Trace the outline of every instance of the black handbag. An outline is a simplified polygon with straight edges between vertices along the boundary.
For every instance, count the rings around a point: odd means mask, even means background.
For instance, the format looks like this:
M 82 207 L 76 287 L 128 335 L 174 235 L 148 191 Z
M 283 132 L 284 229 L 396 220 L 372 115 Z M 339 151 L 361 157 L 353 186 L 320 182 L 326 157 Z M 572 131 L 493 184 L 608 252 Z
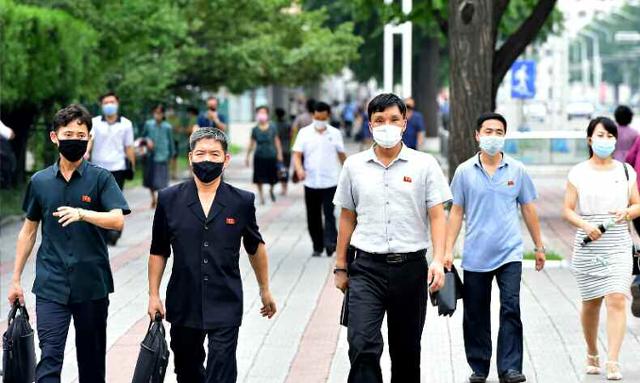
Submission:
M 440 290 L 430 293 L 430 298 L 432 305 L 438 307 L 438 316 L 452 316 L 456 309 L 457 305 L 457 300 L 462 298 L 463 284 L 454 265 L 452 265 L 451 270 L 445 270 L 445 281 L 444 285 Z
M 343 327 L 348 327 L 349 315 L 349 289 L 347 288 L 344 293 L 343 301 L 341 310 L 340 319 L 340 325 L 345 326 Z M 348 270 L 351 264 L 355 259 L 356 252 L 356 248 L 350 245 L 349 245 L 347 249 L 347 268 Z
M 31 383 L 35 381 L 36 358 L 34 340 L 34 332 L 29 322 L 29 316 L 26 307 L 21 305 L 17 299 L 11 309 L 8 318 L 8 324 L 7 329 L 3 336 L 3 383 Z
M 124 171 L 124 178 L 127 180 L 133 180 L 134 178 L 134 171 L 132 163 L 129 159 L 130 158 L 125 158 L 125 165 L 126 167 Z
M 165 336 L 165 331 L 160 314 L 156 314 L 155 320 L 150 323 L 148 331 L 141 345 L 140 351 L 133 376 L 132 383 L 163 383 L 169 359 L 169 351 Z

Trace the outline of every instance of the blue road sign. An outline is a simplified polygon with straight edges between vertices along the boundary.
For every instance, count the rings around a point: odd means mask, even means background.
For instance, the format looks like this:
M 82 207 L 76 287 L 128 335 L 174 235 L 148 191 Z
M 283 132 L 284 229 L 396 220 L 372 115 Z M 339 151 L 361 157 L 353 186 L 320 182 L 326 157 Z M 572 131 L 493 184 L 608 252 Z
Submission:
M 511 97 L 515 99 L 531 99 L 535 97 L 535 93 L 536 65 L 534 60 L 516 60 L 512 66 L 511 71 Z

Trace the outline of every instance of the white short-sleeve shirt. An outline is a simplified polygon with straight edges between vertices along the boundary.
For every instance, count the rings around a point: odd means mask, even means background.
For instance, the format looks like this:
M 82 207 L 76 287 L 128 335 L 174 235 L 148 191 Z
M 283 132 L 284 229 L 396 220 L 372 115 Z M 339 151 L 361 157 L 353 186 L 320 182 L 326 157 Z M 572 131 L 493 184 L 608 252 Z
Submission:
M 350 244 L 361 250 L 372 253 L 407 253 L 427 249 L 431 246 L 430 227 L 428 216 L 428 209 L 451 200 L 452 196 L 447 180 L 435 158 L 428 154 L 404 146 L 396 159 L 387 168 L 378 160 L 373 148 L 349 157 L 344 165 L 334 199 L 334 204 L 356 212 L 357 222 Z
M 312 125 L 303 128 L 299 131 L 292 149 L 293 152 L 299 152 L 303 154 L 304 158 L 304 162 L 303 166 L 306 174 L 304 185 L 309 188 L 318 189 L 332 188 L 337 185 L 340 172 L 340 165 L 338 154 L 345 152 L 342 134 L 339 130 L 329 125 L 324 131 L 320 132 Z
M 103 116 L 97 116 L 92 119 L 92 126 L 91 135 L 93 138 L 93 144 L 91 156 L 91 162 L 110 171 L 118 171 L 126 169 L 125 156 L 126 158 L 126 147 L 133 146 L 134 140 L 133 126 L 130 120 L 124 117 L 119 117 L 114 124 L 109 124 Z
M 636 186 L 636 173 L 632 166 L 626 165 L 629 177 L 627 181 L 622 162 L 614 160 L 614 165 L 611 169 L 603 170 L 594 169 L 590 161 L 584 161 L 574 166 L 571 170 L 568 176 L 568 180 L 577 190 L 579 212 L 584 215 L 591 215 L 608 214 L 612 211 L 628 208 L 629 203 L 629 199 L 632 188 Z

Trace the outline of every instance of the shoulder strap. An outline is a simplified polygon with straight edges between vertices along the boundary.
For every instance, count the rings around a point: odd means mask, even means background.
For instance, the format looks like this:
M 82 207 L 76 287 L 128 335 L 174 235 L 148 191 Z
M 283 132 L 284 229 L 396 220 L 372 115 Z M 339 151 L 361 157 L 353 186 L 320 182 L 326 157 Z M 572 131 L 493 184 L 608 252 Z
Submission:
M 629 174 L 626 163 L 623 163 L 624 173 L 625 171 L 626 180 L 629 181 L 630 177 L 629 179 Z

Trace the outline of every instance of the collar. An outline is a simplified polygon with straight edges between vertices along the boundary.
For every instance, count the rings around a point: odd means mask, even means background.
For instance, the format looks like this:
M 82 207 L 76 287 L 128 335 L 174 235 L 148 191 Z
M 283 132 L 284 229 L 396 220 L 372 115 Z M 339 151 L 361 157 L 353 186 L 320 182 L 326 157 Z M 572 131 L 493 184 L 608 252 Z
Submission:
M 88 163 L 86 160 L 82 160 L 81 164 L 75 169 L 73 174 L 72 175 L 77 173 L 80 177 L 82 177 L 84 172 L 88 165 Z M 60 170 L 59 162 L 59 158 L 53 165 L 53 171 L 56 176 L 63 177 Z
M 230 186 L 222 180 L 216 192 L 208 217 L 204 217 L 204 212 L 200 204 L 197 187 L 194 179 L 187 182 L 187 203 L 190 207 L 193 213 L 203 222 L 211 222 L 223 209 L 223 208 L 229 204 Z
M 502 151 L 502 158 L 498 168 L 502 168 L 508 166 L 509 164 L 509 160 L 507 156 Z M 481 162 L 480 155 L 481 157 L 481 152 L 478 152 L 476 156 L 475 157 L 474 165 L 480 168 L 480 169 L 484 169 L 484 167 Z
M 103 114 L 101 117 L 101 121 L 106 122 L 108 123 L 105 116 Z M 121 121 L 121 117 L 119 114 L 118 116 L 115 123 L 120 123 Z
M 407 161 L 409 161 L 409 151 L 410 149 L 403 143 L 402 142 L 402 147 L 399 153 L 395 159 L 391 162 L 389 166 L 390 166 L 398 160 Z M 380 162 L 377 157 L 374 150 L 377 145 L 377 144 L 374 143 L 368 151 L 367 149 L 367 161 Z

